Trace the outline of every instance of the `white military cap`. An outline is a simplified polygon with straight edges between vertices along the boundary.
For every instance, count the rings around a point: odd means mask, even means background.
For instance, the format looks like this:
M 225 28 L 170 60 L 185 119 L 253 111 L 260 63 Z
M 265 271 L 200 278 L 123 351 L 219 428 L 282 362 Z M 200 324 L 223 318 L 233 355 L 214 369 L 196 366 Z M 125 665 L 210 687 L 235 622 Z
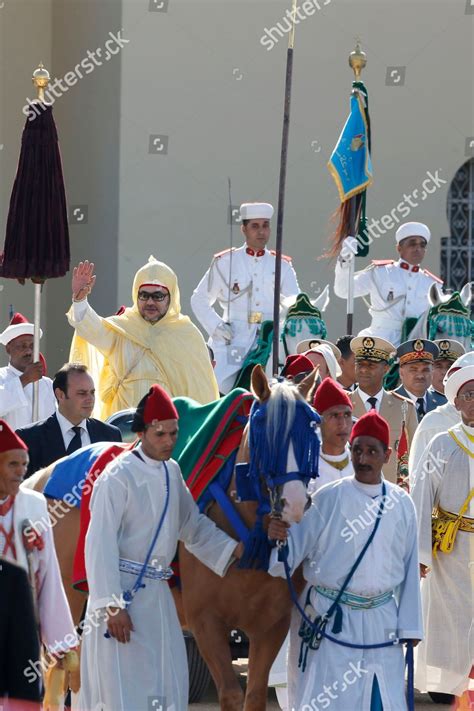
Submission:
M 240 207 L 240 215 L 242 220 L 259 219 L 271 219 L 274 213 L 274 209 L 272 205 L 268 203 L 261 203 L 254 202 L 250 203 L 243 203 Z
M 397 244 L 406 238 L 415 236 L 424 238 L 428 244 L 431 237 L 431 233 L 429 229 L 425 224 L 417 222 L 408 222 L 401 225 L 398 229 L 395 235 Z

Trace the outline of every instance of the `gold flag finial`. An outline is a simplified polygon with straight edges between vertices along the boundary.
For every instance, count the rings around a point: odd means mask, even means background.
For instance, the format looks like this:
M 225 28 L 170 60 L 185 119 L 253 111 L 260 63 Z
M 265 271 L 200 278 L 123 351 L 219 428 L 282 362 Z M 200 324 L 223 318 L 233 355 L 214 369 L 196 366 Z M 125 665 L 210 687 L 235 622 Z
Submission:
M 355 77 L 355 81 L 360 81 L 360 78 L 362 70 L 367 64 L 367 57 L 365 53 L 361 48 L 360 38 L 356 37 L 356 46 L 354 50 L 350 53 L 349 58 L 349 64 L 353 70 Z
M 44 103 L 45 101 L 45 97 L 44 90 L 48 85 L 50 80 L 50 76 L 49 72 L 45 69 L 43 64 L 44 63 L 40 62 L 37 69 L 33 72 L 32 81 L 37 89 L 38 93 L 38 101 Z

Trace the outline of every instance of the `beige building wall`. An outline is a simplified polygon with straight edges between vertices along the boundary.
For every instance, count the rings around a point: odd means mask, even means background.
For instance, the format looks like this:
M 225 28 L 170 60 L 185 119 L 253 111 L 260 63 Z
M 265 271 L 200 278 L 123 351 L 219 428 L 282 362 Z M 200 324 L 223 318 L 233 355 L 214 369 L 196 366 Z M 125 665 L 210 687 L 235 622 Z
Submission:
M 98 282 L 91 303 L 104 315 L 129 302 L 133 273 L 151 254 L 171 265 L 179 275 L 184 312 L 190 313 L 189 298 L 214 253 L 229 246 L 227 177 L 232 179 L 232 205 L 248 200 L 277 201 L 287 35 L 285 15 L 290 3 L 273 0 L 94 0 L 75 2 L 60 0 L 5 0 L 0 13 L 1 58 L 8 71 L 0 72 L 0 145 L 0 223 L 3 233 L 24 119 L 20 111 L 31 91 L 29 77 L 40 58 L 60 78 L 108 40 L 121 30 L 122 48 L 58 98 L 54 110 L 60 136 L 69 205 L 88 217 L 70 226 L 73 261 L 88 257 L 97 263 Z M 358 34 L 369 59 L 363 76 L 369 91 L 373 133 L 374 184 L 368 195 L 368 217 L 380 220 L 384 215 L 428 222 L 434 234 L 426 262 L 429 269 L 439 274 L 440 237 L 447 235 L 446 198 L 450 180 L 469 155 L 469 137 L 474 135 L 473 64 L 473 11 L 468 0 L 301 0 L 296 38 L 283 252 L 292 255 L 302 288 L 314 296 L 333 279 L 333 265 L 321 259 L 330 229 L 330 218 L 337 205 L 337 192 L 325 165 L 348 114 L 352 74 L 346 60 Z M 70 302 L 69 278 L 47 284 L 45 353 L 53 370 L 66 358 L 71 334 L 63 316 Z M 9 303 L 32 318 L 32 288 L 6 283 L 0 298 L 0 326 L 7 324 Z M 332 294 L 326 317 L 333 340 L 345 332 L 345 302 Z M 370 258 L 394 257 L 394 225 L 371 246 Z M 428 174 L 439 177 L 439 186 L 423 200 L 412 196 L 415 189 L 422 196 Z M 367 324 L 366 307 L 358 301 L 355 318 L 356 330 Z M 409 195 L 417 204 L 405 218 L 397 207 Z M 234 244 L 240 243 L 238 223 L 233 228 Z

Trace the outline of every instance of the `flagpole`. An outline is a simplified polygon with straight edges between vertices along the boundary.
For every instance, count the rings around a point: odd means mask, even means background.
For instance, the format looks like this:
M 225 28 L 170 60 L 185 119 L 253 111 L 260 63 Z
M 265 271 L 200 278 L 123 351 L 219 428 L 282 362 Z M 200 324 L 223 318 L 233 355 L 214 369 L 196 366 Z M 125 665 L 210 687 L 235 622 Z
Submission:
M 353 335 L 354 294 L 355 253 L 350 256 L 349 267 L 349 277 L 347 303 L 347 308 L 346 335 Z M 366 54 L 361 49 L 359 40 L 356 40 L 356 48 L 349 54 L 348 62 L 354 73 L 355 81 L 360 81 L 362 69 L 366 66 L 367 62 Z M 360 213 L 357 209 L 357 195 L 350 199 L 350 208 L 348 236 L 357 237 Z
M 295 22 L 297 7 L 297 0 L 293 0 L 291 16 L 292 16 L 292 26 L 289 36 L 287 54 L 282 137 L 280 164 L 279 189 L 277 219 L 276 252 L 273 321 L 273 343 L 272 347 L 273 353 L 272 370 L 274 375 L 278 375 L 279 359 L 279 331 L 280 309 L 281 266 L 282 252 L 284 208 L 286 179 L 287 155 L 289 132 L 293 64 L 293 55 L 295 31 Z

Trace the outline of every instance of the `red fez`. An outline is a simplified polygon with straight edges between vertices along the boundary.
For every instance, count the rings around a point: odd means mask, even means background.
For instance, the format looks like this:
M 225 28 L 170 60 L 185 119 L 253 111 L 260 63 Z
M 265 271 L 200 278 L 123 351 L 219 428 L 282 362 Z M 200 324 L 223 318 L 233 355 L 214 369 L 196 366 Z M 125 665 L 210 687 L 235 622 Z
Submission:
M 13 316 L 11 320 L 9 325 L 14 325 L 26 323 L 29 323 L 27 318 L 17 311 Z
M 280 374 L 286 378 L 293 378 L 302 373 L 310 372 L 315 368 L 311 360 L 304 355 L 293 354 L 288 356 L 287 357 L 283 368 Z
M 353 405 L 350 398 L 345 390 L 335 381 L 331 378 L 325 378 L 317 389 L 313 401 L 313 406 L 320 414 L 332 407 L 342 405 L 348 406 L 353 410 Z
M 0 418 L 0 454 L 12 450 L 17 450 L 19 449 L 28 450 L 28 448 L 24 441 L 11 429 L 7 422 Z
M 390 430 L 388 422 L 384 418 L 379 415 L 375 409 L 371 409 L 359 419 L 353 426 L 350 438 L 350 444 L 357 436 L 371 436 L 378 440 L 387 447 L 389 447 L 390 441 Z
M 144 431 L 146 425 L 165 420 L 175 419 L 179 419 L 178 413 L 171 398 L 161 385 L 154 384 L 146 395 L 142 399 L 138 405 L 135 413 L 131 428 L 133 432 L 140 432 Z

